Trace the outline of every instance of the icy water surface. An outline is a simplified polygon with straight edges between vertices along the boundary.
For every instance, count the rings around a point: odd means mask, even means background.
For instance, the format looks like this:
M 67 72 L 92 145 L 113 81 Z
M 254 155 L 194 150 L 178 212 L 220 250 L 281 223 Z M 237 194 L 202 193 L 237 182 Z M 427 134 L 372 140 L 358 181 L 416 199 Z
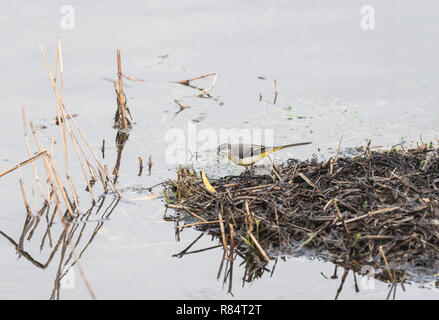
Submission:
M 86 1 L 74 1 L 75 25 L 73 30 L 61 29 L 62 5 L 52 0 L 36 3 L 31 1 L 5 2 L 0 17 L 1 60 L 2 126 L 0 133 L 0 172 L 27 158 L 19 104 L 24 103 L 28 120 L 32 120 L 45 146 L 50 147 L 50 137 L 60 134 L 55 124 L 55 101 L 38 45 L 40 39 L 45 49 L 52 69 L 55 65 L 56 41 L 58 34 L 62 40 L 64 64 L 65 102 L 103 163 L 112 170 L 116 162 L 115 131 L 112 124 L 116 101 L 112 81 L 116 76 L 116 49 L 121 49 L 124 72 L 144 82 L 124 80 L 128 104 L 135 120 L 122 155 L 117 184 L 123 199 L 115 205 L 112 196 L 107 196 L 101 208 L 95 207 L 85 223 L 78 223 L 74 237 L 81 235 L 78 248 L 84 248 L 81 265 L 97 297 L 101 299 L 218 299 L 334 299 L 344 274 L 339 268 L 337 279 L 331 279 L 335 267 L 330 263 L 298 257 L 279 259 L 271 276 L 272 262 L 262 277 L 242 286 L 245 265 L 240 266 L 240 258 L 235 262 L 233 296 L 227 293 L 228 288 L 217 275 L 222 256 L 222 248 L 174 257 L 199 236 L 198 231 L 187 229 L 177 242 L 172 224 L 163 220 L 164 204 L 160 188 L 154 189 L 157 199 L 135 200 L 150 194 L 146 188 L 176 176 L 177 164 L 167 162 L 166 155 L 170 142 L 165 140 L 170 129 L 181 129 L 187 144 L 191 126 L 196 125 L 197 130 L 246 129 L 272 129 L 275 144 L 312 141 L 311 145 L 280 153 L 276 159 L 326 157 L 335 154 L 341 135 L 344 147 L 363 145 L 370 139 L 377 145 L 387 147 L 403 142 L 435 140 L 438 135 L 439 36 L 438 3 L 433 1 L 368 1 L 375 9 L 375 30 L 361 29 L 361 1 L 189 1 L 130 1 L 129 5 L 116 0 L 99 4 Z M 56 289 L 57 272 L 68 258 L 59 249 L 51 259 L 50 254 L 63 230 L 62 224 L 54 224 L 51 232 L 52 250 L 47 235 L 44 249 L 39 249 L 48 225 L 42 219 L 30 240 L 26 237 L 20 241 L 28 255 L 17 256 L 16 250 L 27 218 L 16 173 L 0 178 L 3 210 L 0 219 L 0 299 L 48 299 L 53 295 L 62 299 L 88 299 L 89 295 L 76 267 L 72 288 Z M 342 299 L 385 299 L 390 288 L 376 281 L 375 287 L 356 292 L 354 277 L 350 272 L 338 297 Z M 216 71 L 219 77 L 209 99 L 193 98 L 199 90 L 172 83 Z M 396 298 L 434 299 L 439 296 L 437 288 L 406 284 L 405 290 L 397 289 Z M 138 156 L 146 161 L 151 154 L 153 162 L 152 173 L 138 176 Z M 220 169 L 211 164 L 205 170 L 213 175 L 241 173 L 241 169 L 231 166 Z M 190 250 L 196 250 L 219 245 L 205 234 Z M 72 154 L 72 174 L 79 189 L 84 188 L 79 167 Z M 177 114 L 176 99 L 191 107 Z M 81 200 L 82 212 L 92 206 L 85 195 Z M 274 78 L 280 91 L 274 105 Z M 196 83 L 205 88 L 210 86 L 210 78 Z M 103 138 L 106 144 L 105 159 L 100 152 Z M 54 149 L 60 152 L 61 142 L 58 137 Z M 56 159 L 62 168 L 63 158 Z

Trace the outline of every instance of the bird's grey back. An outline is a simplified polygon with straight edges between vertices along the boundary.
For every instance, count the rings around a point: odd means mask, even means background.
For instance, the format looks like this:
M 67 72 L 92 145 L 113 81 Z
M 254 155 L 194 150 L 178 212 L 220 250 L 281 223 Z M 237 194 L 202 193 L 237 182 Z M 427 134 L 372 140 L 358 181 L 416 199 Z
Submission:
M 267 150 L 268 150 L 272 149 L 261 145 L 249 144 L 234 144 L 230 146 L 232 155 L 237 156 L 242 159 L 254 156 L 257 156 L 263 153 Z

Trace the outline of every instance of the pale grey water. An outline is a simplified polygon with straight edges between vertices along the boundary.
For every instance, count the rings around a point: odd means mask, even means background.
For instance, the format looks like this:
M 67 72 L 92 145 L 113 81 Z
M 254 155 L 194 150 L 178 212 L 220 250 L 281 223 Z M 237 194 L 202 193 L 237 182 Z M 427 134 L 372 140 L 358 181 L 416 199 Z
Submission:
M 56 113 L 53 95 L 37 42 L 41 40 L 53 69 L 55 59 L 57 34 L 62 38 L 65 75 L 65 100 L 98 154 L 103 138 L 107 145 L 105 162 L 111 169 L 115 162 L 114 131 L 112 124 L 115 102 L 113 85 L 102 78 L 114 78 L 116 73 L 116 48 L 121 50 L 124 71 L 146 82 L 125 81 L 125 89 L 135 122 L 123 153 L 118 186 L 123 192 L 123 199 L 85 252 L 80 262 L 98 298 L 133 299 L 237 298 L 241 299 L 333 299 L 341 280 L 326 280 L 320 273 L 331 276 L 333 264 L 294 257 L 278 262 L 272 277 L 267 274 L 241 289 L 240 280 L 244 271 L 235 264 L 233 298 L 215 277 L 222 255 L 221 248 L 180 258 L 173 257 L 199 235 L 195 230 L 184 230 L 181 242 L 176 242 L 172 223 L 163 221 L 164 207 L 162 198 L 145 201 L 131 200 L 148 193 L 141 189 L 174 177 L 176 165 L 166 163 L 164 155 L 166 150 L 165 134 L 171 128 L 187 129 L 188 121 L 202 116 L 199 129 L 256 128 L 274 129 L 275 143 L 310 140 L 313 144 L 296 150 L 290 155 L 304 160 L 315 154 L 326 157 L 334 153 L 341 135 L 345 147 L 363 145 L 369 138 L 377 145 L 388 147 L 402 141 L 431 140 L 438 136 L 439 32 L 438 3 L 434 1 L 367 1 L 376 8 L 376 30 L 363 30 L 360 26 L 362 1 L 190 1 L 132 1 L 128 4 L 115 0 L 99 4 L 86 1 L 73 1 L 77 26 L 73 31 L 60 29 L 61 4 L 55 1 L 35 2 L 29 1 L 3 2 L 0 23 L 1 60 L 2 128 L 0 132 L 0 172 L 26 158 L 19 104 L 25 104 L 28 119 L 37 124 L 52 123 Z M 23 258 L 17 259 L 14 247 L 1 236 L 0 241 L 0 299 L 45 299 L 51 296 L 59 256 L 43 272 Z M 0 216 L 0 230 L 17 239 L 22 230 L 25 214 L 16 173 L 0 178 L 3 210 Z M 212 94 L 220 100 L 190 98 L 183 100 L 190 108 L 173 117 L 178 108 L 173 98 L 191 97 L 197 91 L 170 83 L 210 72 L 218 72 L 219 76 Z M 339 298 L 366 299 L 385 299 L 388 290 L 387 285 L 377 282 L 376 289 L 355 292 L 351 273 Z M 415 284 L 406 286 L 406 293 L 398 289 L 397 298 L 437 299 L 438 290 L 421 288 Z M 61 299 L 88 299 L 89 296 L 77 271 L 75 290 L 61 290 Z M 137 156 L 146 159 L 151 153 L 154 164 L 151 176 L 137 177 Z M 39 260 L 45 260 L 48 252 L 39 253 L 39 241 L 32 241 L 24 245 Z M 197 249 L 217 244 L 205 235 L 197 244 Z M 59 134 L 56 127 L 50 125 L 39 134 L 48 137 Z M 277 80 L 280 92 L 275 106 L 273 105 L 273 79 Z M 89 235 L 94 226 L 90 222 L 86 229 Z M 286 159 L 290 153 L 284 152 L 278 156 Z M 291 104 L 292 111 L 283 110 Z

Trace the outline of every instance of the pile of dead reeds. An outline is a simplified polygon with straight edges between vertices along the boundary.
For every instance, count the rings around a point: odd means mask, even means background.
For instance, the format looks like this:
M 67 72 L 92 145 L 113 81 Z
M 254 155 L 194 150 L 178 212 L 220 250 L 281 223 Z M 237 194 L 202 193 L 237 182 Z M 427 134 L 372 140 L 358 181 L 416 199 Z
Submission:
M 281 252 L 296 253 L 315 252 L 318 256 L 325 257 L 359 272 L 364 265 L 373 266 L 376 271 L 381 268 L 383 276 L 392 282 L 401 281 L 406 277 L 403 270 L 413 267 L 419 267 L 433 271 L 438 264 L 439 254 L 439 151 L 431 145 L 423 144 L 417 148 L 408 150 L 392 150 L 385 152 L 371 152 L 368 146 L 362 154 L 354 157 L 342 157 L 319 162 L 316 158 L 306 161 L 290 160 L 280 169 L 274 170 L 273 175 L 255 175 L 247 172 L 239 176 L 229 176 L 208 182 L 203 173 L 201 180 L 195 172 L 180 168 L 177 181 L 167 181 L 165 192 L 168 207 L 191 218 L 185 220 L 186 224 L 176 228 L 195 226 L 201 230 L 207 230 L 221 239 L 224 249 L 232 256 L 234 247 L 246 247 L 266 261 L 270 260 L 269 255 Z

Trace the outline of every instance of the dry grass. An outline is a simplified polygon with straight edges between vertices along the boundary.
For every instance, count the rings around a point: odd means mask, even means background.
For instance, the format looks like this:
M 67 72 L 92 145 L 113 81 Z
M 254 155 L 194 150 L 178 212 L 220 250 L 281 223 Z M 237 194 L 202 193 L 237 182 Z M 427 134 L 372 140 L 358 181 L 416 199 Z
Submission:
M 85 186 L 93 207 L 98 201 L 95 191 L 97 187 L 95 182 L 99 180 L 103 192 L 110 192 L 118 199 L 120 194 L 115 185 L 111 180 L 107 170 L 98 159 L 88 140 L 64 102 L 63 58 L 60 40 L 58 40 L 55 68 L 53 74 L 43 48 L 40 43 L 41 52 L 55 97 L 56 115 L 56 122 L 59 128 L 59 138 L 62 148 L 63 166 L 56 161 L 54 144 L 55 140 L 53 137 L 50 148 L 43 146 L 32 122 L 27 123 L 23 105 L 22 111 L 24 134 L 29 158 L 1 173 L 1 177 L 18 169 L 20 186 L 26 211 L 30 219 L 39 219 L 44 212 L 48 212 L 50 207 L 54 207 L 53 214 L 58 213 L 61 221 L 68 229 L 71 223 L 84 216 L 79 204 L 79 194 L 76 186 L 81 182 L 73 179 L 70 169 L 72 156 L 68 151 L 73 150 L 74 155 L 81 168 L 83 182 Z M 118 74 L 119 78 L 118 101 L 122 124 L 127 127 L 125 96 L 123 92 L 120 54 L 118 50 Z M 36 210 L 32 213 L 26 184 L 32 184 L 31 180 L 24 181 L 22 170 L 29 164 L 31 164 L 35 183 L 39 191 L 38 198 L 32 186 L 32 197 Z M 96 298 L 92 289 L 79 263 L 79 258 L 71 241 L 67 241 L 79 270 L 81 276 L 92 298 Z M 33 135 L 35 144 L 31 144 L 28 134 L 28 124 Z M 41 180 L 37 165 L 44 166 L 44 176 Z M 38 210 L 39 196 L 43 205 L 42 210 Z

